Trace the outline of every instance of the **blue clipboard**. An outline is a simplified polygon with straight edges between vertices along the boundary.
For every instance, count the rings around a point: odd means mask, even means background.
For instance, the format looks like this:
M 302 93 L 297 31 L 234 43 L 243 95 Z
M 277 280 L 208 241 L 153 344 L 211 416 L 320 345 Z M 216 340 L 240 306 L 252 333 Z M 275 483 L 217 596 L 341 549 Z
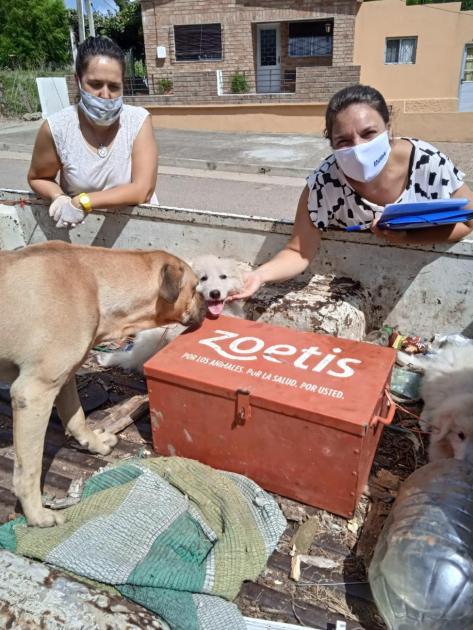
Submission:
M 470 201 L 465 198 L 449 198 L 451 199 L 430 200 L 426 201 L 394 204 L 388 204 L 385 208 L 378 223 L 378 227 L 382 229 L 418 229 L 422 227 L 429 227 L 437 225 L 443 225 L 455 223 L 471 219 L 473 215 L 473 210 L 468 211 L 463 209 Z
M 450 224 L 467 221 L 473 219 L 473 209 L 465 211 L 464 206 L 468 204 L 469 200 L 465 198 L 451 198 L 449 199 L 429 200 L 425 201 L 391 204 L 387 204 L 378 223 L 379 229 L 388 229 L 399 230 L 416 229 Z M 369 226 L 361 225 L 346 226 L 346 231 L 362 231 L 370 228 Z

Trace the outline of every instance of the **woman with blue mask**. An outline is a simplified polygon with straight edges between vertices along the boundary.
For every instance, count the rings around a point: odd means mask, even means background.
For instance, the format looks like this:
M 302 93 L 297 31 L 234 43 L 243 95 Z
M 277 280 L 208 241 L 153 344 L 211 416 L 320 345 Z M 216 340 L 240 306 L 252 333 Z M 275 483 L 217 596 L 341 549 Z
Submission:
M 392 243 L 430 243 L 453 242 L 463 239 L 473 228 L 473 221 L 437 227 L 405 231 L 381 230 L 376 225 L 385 206 L 392 203 L 422 201 L 429 199 L 467 198 L 471 201 L 465 208 L 473 208 L 473 194 L 463 180 L 463 175 L 444 154 L 426 142 L 412 138 L 392 138 L 390 132 L 390 119 L 389 110 L 383 97 L 375 88 L 357 84 L 343 89 L 336 93 L 329 102 L 326 113 L 326 135 L 334 152 L 307 178 L 307 184 L 300 197 L 292 235 L 286 246 L 269 261 L 247 275 L 243 291 L 232 298 L 237 299 L 249 297 L 264 283 L 288 280 L 304 272 L 319 250 L 322 232 L 331 228 L 344 228 L 351 226 L 370 230 L 378 237 Z
M 80 92 L 80 103 L 65 108 L 49 117 L 39 129 L 28 175 L 30 186 L 40 196 L 51 200 L 49 212 L 58 227 L 70 228 L 80 223 L 95 209 L 108 209 L 145 203 L 157 203 L 155 192 L 157 173 L 157 148 L 149 113 L 143 108 L 123 104 L 124 53 L 111 39 L 104 37 L 90 37 L 78 46 L 76 61 L 76 78 Z

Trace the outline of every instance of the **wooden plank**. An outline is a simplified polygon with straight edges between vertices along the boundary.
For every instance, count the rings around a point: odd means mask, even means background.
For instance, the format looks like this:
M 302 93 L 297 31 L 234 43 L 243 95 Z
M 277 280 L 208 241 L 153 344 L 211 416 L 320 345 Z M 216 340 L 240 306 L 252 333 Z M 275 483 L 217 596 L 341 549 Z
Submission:
M 112 433 L 118 433 L 134 422 L 143 415 L 148 412 L 149 407 L 148 396 L 144 393 L 121 401 L 109 408 L 95 411 L 90 414 L 87 419 L 87 424 L 94 430 L 100 429 L 108 431 Z
M 143 377 L 138 377 L 138 375 L 131 375 L 127 376 L 123 374 L 100 372 L 99 376 L 101 380 L 108 385 L 119 385 L 129 389 L 143 393 L 147 393 L 147 386 Z
M 344 571 L 339 574 L 332 569 L 326 570 L 315 567 L 309 566 L 302 564 L 301 580 L 303 583 L 310 582 L 315 586 L 319 583 L 325 584 L 329 583 L 333 584 L 333 591 L 340 593 L 341 598 L 353 597 L 370 603 L 374 602 L 369 584 L 361 583 L 359 585 L 357 580 L 352 580 L 346 576 Z M 283 572 L 288 576 L 291 569 L 291 559 L 288 555 L 275 551 L 271 556 L 268 563 L 269 567 Z M 343 563 L 341 567 L 343 570 Z
M 281 621 L 294 624 L 314 626 L 324 630 L 328 630 L 335 627 L 338 620 L 345 621 L 347 630 L 359 630 L 360 626 L 358 622 L 352 622 L 301 599 L 293 597 L 290 594 L 278 591 L 259 584 L 248 582 L 243 585 L 235 603 L 238 605 L 239 600 L 244 599 L 249 600 L 252 604 L 257 606 L 262 612 L 276 614 L 281 617 Z

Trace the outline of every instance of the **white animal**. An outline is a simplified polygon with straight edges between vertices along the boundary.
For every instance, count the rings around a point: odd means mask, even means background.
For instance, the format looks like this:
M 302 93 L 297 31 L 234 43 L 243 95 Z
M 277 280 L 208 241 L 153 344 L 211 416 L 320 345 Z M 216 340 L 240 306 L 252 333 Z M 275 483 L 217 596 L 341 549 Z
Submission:
M 431 431 L 429 450 L 429 458 L 432 462 L 438 459 L 453 457 L 473 463 L 473 345 L 458 346 L 448 345 L 432 357 L 415 360 L 415 366 L 423 368 L 424 374 L 421 389 L 421 396 L 425 403 L 421 416 L 421 425 L 424 430 Z
M 226 302 L 227 298 L 241 289 L 243 281 L 236 262 L 228 258 L 221 259 L 213 255 L 207 255 L 195 259 L 191 266 L 199 281 L 197 289 L 203 296 L 207 304 L 208 316 L 218 317 L 221 313 L 232 316 L 243 317 L 244 313 L 240 302 Z M 136 335 L 131 350 L 106 353 L 100 353 L 97 357 L 99 364 L 105 367 L 117 366 L 126 369 L 142 371 L 145 362 L 186 329 L 183 325 L 177 324 L 142 331 Z

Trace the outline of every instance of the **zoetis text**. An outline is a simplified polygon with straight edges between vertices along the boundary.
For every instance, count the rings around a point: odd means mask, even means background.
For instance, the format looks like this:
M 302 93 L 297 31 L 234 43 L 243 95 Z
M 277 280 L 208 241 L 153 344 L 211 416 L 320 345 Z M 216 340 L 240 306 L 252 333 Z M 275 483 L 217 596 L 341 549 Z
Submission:
M 261 357 L 267 361 L 274 364 L 289 363 L 299 369 L 320 373 L 324 372 L 331 376 L 339 378 L 347 378 L 352 376 L 355 372 L 354 366 L 361 364 L 361 360 L 353 358 L 340 356 L 343 351 L 341 348 L 335 347 L 328 353 L 322 351 L 316 346 L 301 348 L 288 344 L 276 344 L 266 347 L 264 341 L 258 337 L 240 336 L 234 332 L 222 330 L 215 330 L 216 336 L 199 340 L 199 344 L 209 347 L 219 355 L 232 361 L 254 361 Z

